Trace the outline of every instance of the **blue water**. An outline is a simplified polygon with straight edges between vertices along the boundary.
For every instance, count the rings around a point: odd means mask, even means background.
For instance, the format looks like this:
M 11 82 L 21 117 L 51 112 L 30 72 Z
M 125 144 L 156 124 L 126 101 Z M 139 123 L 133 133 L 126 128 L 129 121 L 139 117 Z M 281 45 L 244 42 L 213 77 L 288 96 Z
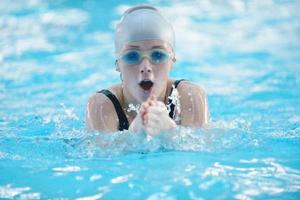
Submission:
M 173 24 L 177 35 L 176 53 L 177 61 L 171 74 L 174 79 L 184 78 L 203 86 L 207 92 L 211 119 L 209 128 L 194 130 L 183 127 L 171 132 L 167 132 L 156 138 L 151 138 L 126 132 L 107 135 L 97 132 L 90 133 L 85 130 L 85 106 L 88 98 L 95 92 L 119 81 L 119 74 L 114 70 L 113 41 L 113 27 L 123 11 L 129 6 L 144 1 L 132 1 L 126 3 L 119 1 L 43 1 L 37 0 L 19 1 L 1 0 L 0 5 L 0 199 L 206 199 L 300 199 L 300 5 L 299 1 L 171 1 L 148 1 L 161 9 Z

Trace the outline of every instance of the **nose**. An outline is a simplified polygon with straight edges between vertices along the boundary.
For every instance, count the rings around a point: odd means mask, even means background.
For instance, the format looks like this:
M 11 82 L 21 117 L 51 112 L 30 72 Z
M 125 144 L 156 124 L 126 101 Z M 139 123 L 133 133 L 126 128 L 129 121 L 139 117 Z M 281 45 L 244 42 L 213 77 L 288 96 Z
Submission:
M 142 62 L 140 63 L 141 67 L 140 70 L 141 74 L 147 73 L 151 73 L 152 71 L 152 66 L 148 58 L 143 58 Z

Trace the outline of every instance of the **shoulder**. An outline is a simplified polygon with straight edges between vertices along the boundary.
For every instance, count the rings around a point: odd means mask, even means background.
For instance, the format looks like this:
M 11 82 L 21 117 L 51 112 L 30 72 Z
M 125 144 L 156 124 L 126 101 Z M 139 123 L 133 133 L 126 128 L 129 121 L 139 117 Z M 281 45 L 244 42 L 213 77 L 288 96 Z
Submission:
M 112 106 L 111 105 L 111 103 L 109 99 L 103 94 L 98 92 L 94 94 L 89 98 L 89 99 L 87 103 L 87 107 L 90 111 L 92 110 L 94 111 L 101 106 L 108 107 Z
M 178 91 L 181 96 L 193 96 L 202 97 L 206 97 L 206 91 L 200 86 L 196 84 L 189 81 L 184 80 L 182 81 L 181 81 L 177 88 Z
M 87 103 L 86 118 L 86 124 L 88 129 L 96 130 L 100 130 L 109 132 L 118 130 L 118 118 L 114 106 L 112 102 L 105 94 L 97 92 L 90 97 Z M 115 91 L 110 90 L 116 97 L 117 95 L 113 92 Z
M 103 109 L 110 111 L 112 111 L 111 107 L 112 108 L 114 108 L 114 106 L 111 100 L 104 94 L 100 92 L 95 92 L 89 99 L 87 105 L 87 107 L 93 109 L 94 111 L 96 110 L 95 108 L 103 107 Z M 118 100 L 119 98 L 119 91 L 118 85 L 113 85 L 108 91 L 112 93 Z
M 87 104 L 87 108 L 92 110 L 95 111 L 101 107 L 101 106 L 106 107 L 112 107 L 113 105 L 109 98 L 105 95 L 103 93 L 97 92 L 98 93 L 94 93 L 89 99 Z
M 205 90 L 200 86 L 194 83 L 187 81 L 181 81 L 177 88 L 180 97 L 181 111 L 181 121 L 182 125 L 185 125 L 195 127 L 203 127 L 208 121 L 208 111 L 207 96 Z

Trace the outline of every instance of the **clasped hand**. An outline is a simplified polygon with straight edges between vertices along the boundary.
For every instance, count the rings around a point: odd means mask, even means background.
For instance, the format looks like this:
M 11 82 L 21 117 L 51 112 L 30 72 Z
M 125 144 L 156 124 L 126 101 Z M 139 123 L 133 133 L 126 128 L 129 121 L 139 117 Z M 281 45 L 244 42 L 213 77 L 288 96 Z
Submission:
M 169 116 L 169 114 L 167 108 L 163 102 L 157 100 L 157 98 L 153 95 L 151 96 L 150 96 L 146 102 L 143 102 L 137 115 L 131 124 L 129 128 L 130 131 L 136 132 L 140 132 L 144 131 L 148 134 L 152 136 L 158 135 L 161 131 L 168 130 L 176 127 L 176 123 Z

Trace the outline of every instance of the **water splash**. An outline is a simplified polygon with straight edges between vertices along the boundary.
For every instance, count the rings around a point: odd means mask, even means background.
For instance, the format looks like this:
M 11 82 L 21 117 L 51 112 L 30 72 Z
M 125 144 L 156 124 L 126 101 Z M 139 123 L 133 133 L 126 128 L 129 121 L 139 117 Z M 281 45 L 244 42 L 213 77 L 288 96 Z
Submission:
M 167 109 L 169 113 L 171 110 L 171 105 L 173 104 L 175 105 L 174 110 L 173 116 L 172 116 L 176 123 L 180 122 L 181 119 L 180 118 L 181 109 L 180 100 L 180 96 L 178 91 L 176 87 L 175 89 L 175 85 L 172 85 L 172 91 L 171 95 L 167 98 L 173 103 L 168 103 L 167 105 Z
M 127 112 L 133 112 L 131 111 L 138 113 L 138 112 L 140 109 L 140 104 L 135 105 L 133 104 L 129 104 L 128 107 Z
M 40 194 L 38 193 L 36 193 L 22 194 L 31 190 L 31 188 L 29 187 L 12 187 L 12 185 L 8 184 L 9 185 L 1 186 L 0 187 L 0 198 L 9 199 L 13 199 L 17 196 L 26 197 L 23 199 L 29 199 L 29 197 L 35 197 L 31 199 L 38 199 L 40 198 Z
M 117 132 L 108 134 L 100 132 L 89 132 L 83 128 L 69 130 L 65 131 L 66 126 L 48 136 L 28 137 L 4 138 L 0 146 L 0 157 L 6 158 L 12 155 L 17 155 L 21 158 L 35 158 L 32 160 L 48 160 L 71 159 L 92 159 L 96 158 L 134 153 L 141 153 L 165 151 L 181 151 L 204 152 L 221 152 L 238 148 L 259 148 L 265 139 L 260 136 L 253 134 L 249 122 L 238 117 L 237 119 L 225 121 L 223 120 L 213 121 L 208 128 L 194 129 L 187 127 L 179 126 L 175 129 L 171 131 L 166 131 L 155 137 L 150 137 L 144 133 L 139 134 L 128 131 Z M 12 148 L 17 145 L 19 149 Z
M 141 153 L 165 151 L 181 151 L 204 152 L 222 152 L 238 148 L 246 148 L 246 149 L 259 147 L 259 142 L 254 138 L 252 133 L 247 125 L 247 123 L 240 119 L 238 119 L 227 123 L 225 122 L 217 122 L 210 127 L 205 129 L 193 129 L 188 127 L 178 126 L 175 130 L 163 132 L 159 135 L 150 139 L 146 133 L 133 133 L 128 131 L 118 132 L 107 134 L 99 132 L 90 133 L 90 134 L 80 139 L 80 142 L 75 145 L 71 156 L 91 158 L 111 156 L 132 153 Z

